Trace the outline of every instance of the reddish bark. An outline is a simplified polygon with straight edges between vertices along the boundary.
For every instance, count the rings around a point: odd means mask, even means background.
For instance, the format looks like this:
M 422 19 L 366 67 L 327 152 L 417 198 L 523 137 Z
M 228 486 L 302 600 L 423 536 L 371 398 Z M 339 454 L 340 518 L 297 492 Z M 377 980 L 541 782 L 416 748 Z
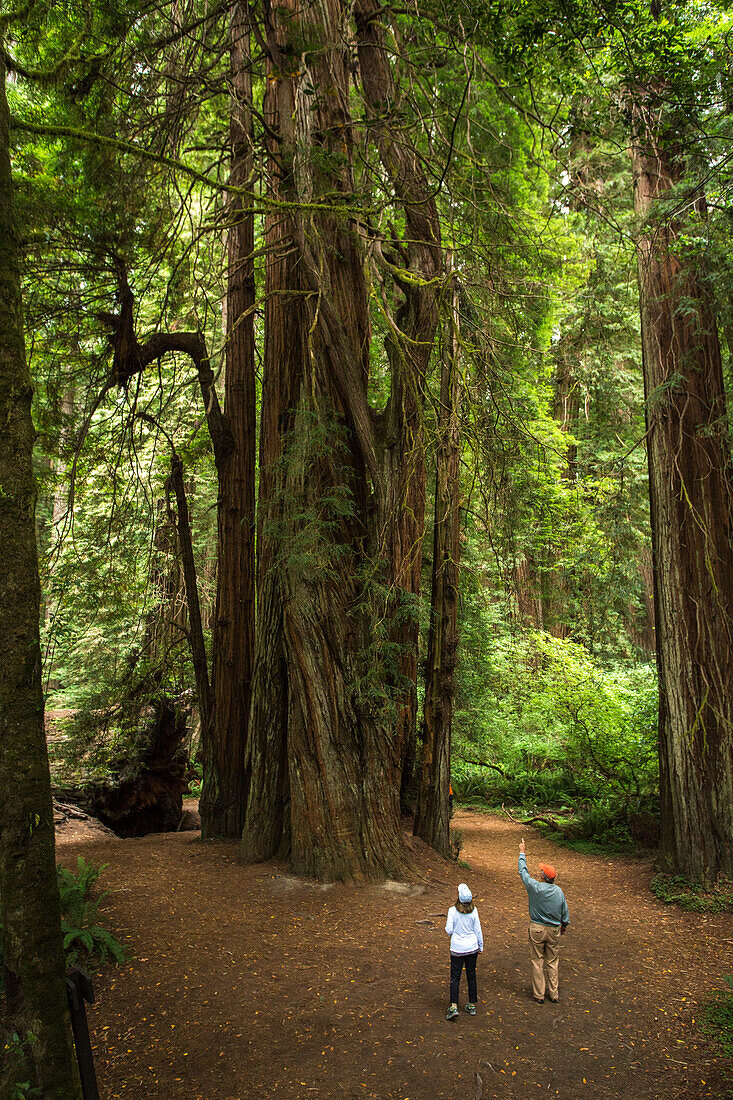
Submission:
M 212 681 L 213 709 L 208 740 L 204 744 L 204 775 L 200 807 L 203 836 L 241 837 L 247 800 L 245 761 L 255 645 L 255 433 L 256 415 L 254 312 L 255 295 L 254 253 L 254 217 L 250 205 L 240 194 L 230 200 L 228 211 L 228 281 L 226 307 L 226 360 L 224 413 L 234 444 L 217 464 L 219 479 L 217 593 L 213 640 Z M 247 4 L 236 2 L 231 12 L 231 108 L 230 112 L 231 184 L 243 188 L 254 164 L 249 14 Z
M 345 33 L 346 5 L 334 0 L 301 10 L 290 0 L 282 0 L 268 7 L 265 29 L 270 63 L 265 108 L 270 133 L 270 193 L 283 207 L 268 217 L 267 314 L 261 438 L 261 487 L 260 616 L 248 762 L 249 801 L 241 854 L 248 861 L 287 850 L 294 870 L 327 878 L 370 878 L 399 873 L 406 863 L 391 756 L 393 748 L 379 695 L 371 696 L 371 595 L 366 586 L 373 559 L 369 526 L 372 492 L 381 493 L 374 432 L 367 400 L 369 326 L 362 254 L 349 210 L 354 206 L 353 141 L 348 105 L 350 57 Z M 305 212 L 297 208 L 315 195 L 330 197 L 333 209 Z M 305 55 L 293 55 L 293 38 L 317 44 Z
M 660 685 L 659 745 L 662 812 L 662 851 L 666 861 L 695 879 L 733 872 L 733 627 L 733 515 L 726 405 L 719 342 L 711 295 L 694 257 L 685 254 L 683 223 L 657 216 L 657 205 L 682 177 L 683 168 L 678 133 L 664 128 L 664 96 L 645 88 L 635 93 L 632 153 L 636 209 L 648 222 L 638 244 L 638 258 L 654 566 L 657 655 Z M 695 212 L 690 217 L 704 214 L 702 196 L 691 196 Z
M 404 299 L 396 318 L 397 330 L 387 344 L 391 370 L 391 393 L 383 423 L 382 478 L 384 489 L 380 522 L 391 596 L 389 641 L 399 654 L 392 680 L 397 689 L 397 705 L 394 767 L 406 792 L 410 779 L 409 761 L 415 757 L 417 657 L 418 630 L 417 607 L 421 581 L 425 507 L 425 448 L 423 403 L 427 370 L 436 332 L 444 266 L 437 204 L 416 148 L 402 135 L 402 127 L 392 125 L 398 99 L 391 62 L 385 43 L 384 10 L 377 0 L 357 0 L 355 10 L 359 64 L 371 132 L 374 136 L 382 166 L 404 211 L 406 226 L 398 260 L 406 275 L 395 277 Z

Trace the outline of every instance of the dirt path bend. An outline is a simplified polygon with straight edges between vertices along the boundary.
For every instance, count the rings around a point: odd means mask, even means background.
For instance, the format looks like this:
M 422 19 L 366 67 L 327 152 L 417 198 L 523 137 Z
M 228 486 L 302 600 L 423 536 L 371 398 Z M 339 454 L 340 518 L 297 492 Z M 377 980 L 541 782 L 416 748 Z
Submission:
M 554 861 L 571 910 L 571 929 L 562 943 L 560 1005 L 535 1005 L 530 996 L 525 891 L 516 873 L 520 827 L 491 816 L 459 811 L 453 824 L 463 830 L 465 867 L 444 862 L 421 846 L 415 850 L 424 882 L 371 887 L 322 886 L 291 878 L 280 864 L 238 867 L 235 844 L 201 842 L 196 833 L 164 834 L 137 840 L 60 838 L 59 860 L 72 866 L 78 854 L 108 866 L 102 875 L 107 919 L 130 950 L 130 961 L 120 968 L 106 968 L 96 979 L 97 1002 L 90 1010 L 102 1100 L 242 1100 L 253 1097 L 395 1100 L 530 1100 L 534 1097 L 619 1097 L 628 1100 L 693 1100 L 729 1096 L 723 1064 L 714 1061 L 697 1028 L 698 1006 L 733 968 L 733 922 L 729 916 L 696 916 L 665 907 L 648 892 L 649 865 L 642 861 L 607 860 L 556 849 L 531 830 L 525 830 L 531 872 L 542 858 Z M 479 1016 L 446 1023 L 448 947 L 443 918 L 462 878 L 474 889 L 485 937 L 485 951 L 479 960 Z

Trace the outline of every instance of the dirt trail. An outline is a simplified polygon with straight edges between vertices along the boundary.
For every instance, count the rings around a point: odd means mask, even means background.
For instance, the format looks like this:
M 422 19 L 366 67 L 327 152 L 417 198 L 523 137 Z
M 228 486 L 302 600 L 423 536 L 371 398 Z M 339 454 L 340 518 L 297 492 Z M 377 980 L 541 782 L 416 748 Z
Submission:
M 525 830 L 530 871 L 543 858 L 554 862 L 571 910 L 571 929 L 562 942 L 559 1006 L 530 1000 L 526 895 L 516 870 L 520 826 L 478 813 L 458 812 L 453 823 L 463 831 L 465 868 L 441 860 L 422 846 L 415 850 L 422 877 L 418 883 L 370 887 L 322 886 L 292 879 L 281 864 L 238 867 L 235 844 L 201 842 L 196 833 L 164 834 L 136 840 L 61 838 L 59 860 L 71 866 L 79 855 L 108 865 L 101 880 L 110 893 L 102 908 L 132 955 L 122 968 L 106 968 L 96 979 L 97 1004 L 90 1009 L 102 1100 L 242 1100 L 253 1097 L 401 1100 L 618 1097 L 628 1100 L 686 1100 L 727 1095 L 723 1065 L 715 1062 L 696 1028 L 698 1005 L 733 967 L 733 922 L 729 916 L 696 916 L 665 907 L 648 892 L 649 864 L 643 861 L 611 860 L 556 849 L 531 829 Z M 443 917 L 462 878 L 473 887 L 484 931 L 485 952 L 479 959 L 479 1016 L 446 1023 L 448 946 Z

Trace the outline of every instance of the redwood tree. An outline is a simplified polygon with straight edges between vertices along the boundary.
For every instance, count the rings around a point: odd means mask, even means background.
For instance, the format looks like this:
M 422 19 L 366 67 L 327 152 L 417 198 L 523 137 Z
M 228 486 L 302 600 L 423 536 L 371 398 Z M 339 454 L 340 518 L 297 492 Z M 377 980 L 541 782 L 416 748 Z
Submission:
M 264 24 L 269 56 L 267 118 L 270 129 L 270 193 L 280 208 L 268 217 L 267 306 L 262 428 L 260 618 L 250 740 L 248 813 L 241 854 L 247 861 L 287 850 L 294 870 L 323 877 L 372 877 L 398 873 L 405 863 L 396 788 L 384 779 L 391 744 L 382 706 L 369 696 L 368 654 L 372 624 L 366 580 L 370 547 L 367 520 L 372 480 L 377 476 L 373 430 L 366 395 L 369 360 L 367 294 L 358 235 L 350 212 L 355 205 L 352 125 L 349 112 L 349 53 L 344 32 L 349 8 L 337 0 L 299 11 L 292 0 L 269 4 Z M 295 39 L 309 45 L 300 58 L 292 47 Z M 328 196 L 329 201 L 309 211 L 314 196 Z
M 384 555 L 388 564 L 390 643 L 396 658 L 392 679 L 397 695 L 396 732 L 397 760 L 404 802 L 409 801 L 409 790 L 416 753 L 418 626 L 416 609 L 421 583 L 425 504 L 425 467 L 424 400 L 426 378 L 438 320 L 438 304 L 443 288 L 444 262 L 441 247 L 441 230 L 435 190 L 429 183 L 417 146 L 403 136 L 401 97 L 388 50 L 386 11 L 377 0 L 356 0 L 355 13 L 359 64 L 368 119 L 389 189 L 393 189 L 404 216 L 406 228 L 401 240 L 386 241 L 380 250 L 391 263 L 391 270 L 402 298 L 387 345 L 391 371 L 391 393 L 381 426 L 384 495 L 380 525 Z
M 0 41 L 0 423 L 0 560 L 4 563 L 0 580 L 0 779 L 3 809 L 0 819 L 0 899 L 6 1011 L 5 1031 L 25 1039 L 33 1080 L 46 1100 L 74 1100 L 81 1097 L 67 1005 L 49 768 L 45 737 L 39 630 L 40 594 L 35 528 L 36 489 L 32 466 L 34 431 L 31 415 L 32 386 L 26 362 L 21 312 L 18 235 L 13 211 L 4 56 Z M 7 1043 L 2 1063 L 2 1093 L 7 1096 L 16 1083 Z
M 659 740 L 663 855 L 667 864 L 696 879 L 733 873 L 733 529 L 733 510 L 727 411 L 717 325 L 711 296 L 699 263 L 684 241 L 686 221 L 658 209 L 679 185 L 685 172 L 684 139 L 679 119 L 669 118 L 667 85 L 661 83 L 634 89 L 632 156 L 636 210 L 646 223 L 638 243 L 638 260 L 654 568 L 657 653 L 660 687 Z M 704 217 L 704 197 L 694 188 L 683 196 L 689 219 Z
M 437 424 L 435 494 L 430 624 L 428 638 L 423 719 L 423 748 L 418 809 L 415 820 L 414 832 L 446 857 L 450 856 L 449 793 L 452 720 L 458 635 L 458 594 L 460 547 L 460 384 L 458 293 L 455 284 L 450 291 L 449 314 L 444 340 Z
M 408 262 L 402 273 L 404 310 L 389 352 L 394 379 L 387 409 L 379 418 L 368 405 L 370 355 L 365 240 L 370 230 L 360 217 L 355 170 L 355 130 L 350 103 L 351 7 L 339 0 L 300 9 L 290 0 L 267 5 L 264 24 L 268 58 L 265 116 L 269 137 L 268 197 L 275 201 L 266 226 L 267 259 L 260 496 L 258 635 L 247 764 L 248 806 L 241 852 L 246 861 L 287 853 L 295 870 L 324 877 L 355 878 L 400 873 L 406 862 L 399 813 L 399 795 L 409 723 L 414 721 L 413 693 L 416 667 L 416 625 L 404 630 L 404 598 L 418 593 L 424 507 L 424 462 L 421 419 L 424 376 L 436 327 L 440 239 L 428 217 L 435 210 L 415 155 L 390 142 L 375 120 L 394 85 L 381 39 L 367 58 L 372 82 L 365 94 L 385 172 L 408 216 Z M 399 649 L 396 666 L 384 675 L 385 653 Z M 357 20 L 357 33 L 372 35 L 370 19 Z M 388 80 L 377 96 L 377 81 Z
M 217 463 L 219 483 L 216 614 L 214 619 L 212 677 L 213 714 L 204 748 L 204 774 L 200 807 L 203 836 L 241 837 L 246 804 L 245 757 L 255 639 L 255 430 L 256 416 L 254 310 L 255 298 L 254 254 L 254 215 L 241 190 L 231 192 L 227 222 L 228 278 L 226 305 L 226 359 L 224 415 L 231 434 L 232 445 Z M 230 19 L 230 128 L 231 160 L 230 181 L 235 188 L 245 188 L 254 163 L 249 13 L 246 3 L 233 3 Z

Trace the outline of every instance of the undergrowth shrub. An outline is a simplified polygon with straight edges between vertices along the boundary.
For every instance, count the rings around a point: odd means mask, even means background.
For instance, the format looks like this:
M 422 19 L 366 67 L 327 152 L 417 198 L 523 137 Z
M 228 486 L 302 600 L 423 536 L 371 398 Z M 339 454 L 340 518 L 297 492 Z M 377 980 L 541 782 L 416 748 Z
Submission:
M 32 1074 L 27 1049 L 34 1036 L 30 1035 L 24 1040 L 20 1037 L 16 1031 L 6 1035 L 4 1039 L 4 1049 L 0 1064 L 2 1068 L 3 1080 L 1 1084 L 8 1089 L 8 1100 L 34 1100 L 42 1097 L 42 1092 L 40 1087 L 32 1083 L 31 1078 Z
M 600 661 L 580 645 L 536 630 L 503 635 L 498 631 L 486 648 L 484 677 L 480 683 L 472 670 L 470 709 L 457 719 L 452 759 L 452 786 L 457 799 L 496 808 L 505 805 L 526 813 L 550 810 L 560 816 L 564 838 L 571 840 L 595 839 L 612 848 L 653 847 L 658 841 L 657 687 L 655 670 L 650 664 Z M 459 690 L 459 709 L 465 696 Z
M 118 963 L 124 962 L 124 950 L 108 930 L 98 923 L 98 910 L 106 892 L 92 900 L 91 892 L 100 874 L 106 865 L 98 867 L 79 856 L 77 862 L 77 874 L 60 867 L 57 869 L 61 902 L 63 942 L 68 965 L 74 964 L 84 952 L 89 956 Z
M 660 873 L 653 878 L 650 885 L 652 890 L 659 899 L 668 904 L 675 904 L 684 910 L 702 913 L 710 913 L 733 912 L 733 881 L 720 875 L 714 884 L 708 885 L 692 882 L 680 875 Z
M 125 959 L 124 949 L 109 931 L 98 923 L 100 903 L 106 895 L 91 896 L 97 880 L 105 865 L 98 867 L 78 856 L 76 873 L 61 867 L 57 868 L 60 897 L 63 944 L 67 966 L 95 959 L 120 963 Z M 33 1081 L 32 1060 L 28 1054 L 28 1048 L 34 1041 L 32 1033 L 22 1035 L 14 1032 L 4 1034 L 4 1047 L 0 1061 L 0 1091 L 10 1100 L 33 1100 L 42 1096 L 42 1091 Z M 2 975 L 2 928 L 0 924 L 0 975 Z M 3 992 L 2 980 L 0 976 L 0 996 Z
M 733 976 L 727 975 L 722 978 L 727 986 L 728 990 L 717 990 L 712 1001 L 704 1007 L 701 1028 L 703 1032 L 716 1040 L 726 1057 L 733 1057 Z
M 188 796 L 201 798 L 203 779 L 203 765 L 198 761 L 194 761 L 190 763 L 189 769 L 191 776 L 189 780 Z

